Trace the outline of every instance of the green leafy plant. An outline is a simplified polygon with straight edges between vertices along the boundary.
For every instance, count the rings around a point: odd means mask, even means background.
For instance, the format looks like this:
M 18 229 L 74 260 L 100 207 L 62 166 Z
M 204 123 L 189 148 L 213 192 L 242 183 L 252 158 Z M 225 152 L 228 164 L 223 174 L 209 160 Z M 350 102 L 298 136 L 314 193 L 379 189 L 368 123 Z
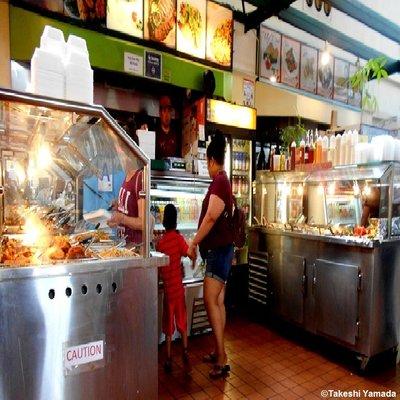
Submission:
M 367 111 L 374 112 L 377 110 L 378 107 L 377 98 L 367 90 L 366 85 L 370 80 L 376 79 L 378 82 L 382 79 L 386 79 L 388 77 L 388 73 L 385 68 L 387 61 L 386 57 L 383 56 L 368 60 L 366 64 L 358 69 L 349 79 L 349 83 L 353 91 L 361 93 L 362 97 L 362 109 Z
M 281 139 L 283 144 L 285 148 L 289 149 L 290 145 L 294 140 L 298 146 L 302 137 L 306 136 L 306 130 L 303 124 L 302 124 L 300 116 L 297 117 L 298 121 L 297 124 L 288 126 L 282 129 L 281 134 Z

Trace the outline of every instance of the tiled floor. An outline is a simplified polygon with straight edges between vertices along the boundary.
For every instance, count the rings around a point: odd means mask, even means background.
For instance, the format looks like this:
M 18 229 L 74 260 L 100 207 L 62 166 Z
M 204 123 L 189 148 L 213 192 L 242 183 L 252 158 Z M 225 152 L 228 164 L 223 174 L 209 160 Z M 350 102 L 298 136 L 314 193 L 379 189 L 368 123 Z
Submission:
M 227 324 L 226 343 L 229 360 L 232 370 L 229 377 L 213 381 L 208 378 L 209 365 L 202 363 L 202 356 L 211 349 L 211 335 L 205 335 L 190 339 L 190 347 L 193 370 L 190 376 L 185 375 L 181 367 L 179 343 L 175 343 L 173 349 L 175 354 L 172 374 L 168 375 L 162 370 L 164 346 L 160 346 L 159 369 L 159 400 L 179 400 L 226 399 L 311 399 L 334 398 L 335 392 L 329 392 L 324 398 L 320 391 L 329 390 L 353 391 L 353 397 L 366 398 L 362 390 L 379 391 L 393 390 L 399 394 L 394 396 L 400 398 L 400 368 L 386 360 L 380 360 L 370 372 L 363 376 L 357 375 L 353 356 L 348 352 L 302 333 L 290 327 L 268 328 L 264 325 L 253 322 L 244 317 L 239 317 Z

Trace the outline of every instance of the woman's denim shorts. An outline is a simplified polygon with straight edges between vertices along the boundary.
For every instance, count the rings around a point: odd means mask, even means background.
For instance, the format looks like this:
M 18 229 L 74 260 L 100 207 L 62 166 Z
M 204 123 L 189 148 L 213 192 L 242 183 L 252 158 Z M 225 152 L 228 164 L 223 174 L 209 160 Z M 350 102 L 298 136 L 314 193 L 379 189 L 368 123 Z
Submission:
M 229 245 L 210 250 L 208 250 L 206 257 L 206 269 L 205 276 L 213 278 L 225 284 L 228 278 L 233 259 L 234 249 L 233 245 L 229 243 Z

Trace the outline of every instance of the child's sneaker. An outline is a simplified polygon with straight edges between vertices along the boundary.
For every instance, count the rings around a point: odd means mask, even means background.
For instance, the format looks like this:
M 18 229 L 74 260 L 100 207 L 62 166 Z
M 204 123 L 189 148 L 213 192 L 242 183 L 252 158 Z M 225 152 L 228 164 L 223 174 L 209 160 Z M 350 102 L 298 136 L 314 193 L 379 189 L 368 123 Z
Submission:
M 189 354 L 187 350 L 184 350 L 183 353 L 182 357 L 183 365 L 184 369 L 187 374 L 191 373 L 192 369 L 190 359 Z
M 172 362 L 171 358 L 167 358 L 167 359 L 164 363 L 164 371 L 169 374 L 170 373 L 172 372 Z

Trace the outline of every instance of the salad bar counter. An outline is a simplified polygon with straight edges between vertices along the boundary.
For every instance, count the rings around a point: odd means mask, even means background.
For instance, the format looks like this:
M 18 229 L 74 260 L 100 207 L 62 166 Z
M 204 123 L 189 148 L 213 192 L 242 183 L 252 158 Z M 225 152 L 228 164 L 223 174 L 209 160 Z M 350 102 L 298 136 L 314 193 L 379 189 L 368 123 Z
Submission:
M 387 350 L 397 351 L 399 340 L 400 312 L 400 238 L 399 234 L 400 196 L 400 165 L 394 162 L 363 166 L 355 166 L 308 174 L 258 172 L 256 188 L 257 208 L 255 213 L 258 224 L 250 228 L 249 279 L 249 297 L 254 301 L 269 306 L 274 313 L 314 334 L 321 335 L 346 347 L 357 353 L 363 370 L 372 356 Z

